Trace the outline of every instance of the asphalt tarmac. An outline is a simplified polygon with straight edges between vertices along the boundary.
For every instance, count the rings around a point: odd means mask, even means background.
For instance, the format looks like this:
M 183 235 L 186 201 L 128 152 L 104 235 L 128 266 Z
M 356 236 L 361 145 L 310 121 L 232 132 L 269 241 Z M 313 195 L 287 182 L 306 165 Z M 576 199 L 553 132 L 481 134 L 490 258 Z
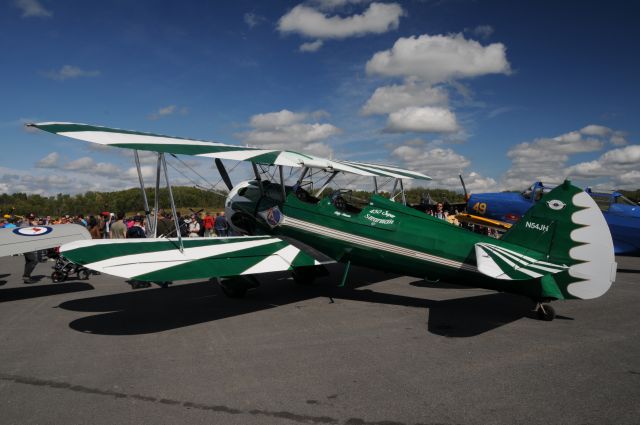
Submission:
M 336 288 L 343 266 L 335 265 L 333 275 L 308 286 L 296 285 L 285 273 L 260 277 L 261 287 L 243 299 L 227 299 L 216 285 L 205 282 L 132 290 L 123 280 L 103 275 L 53 284 L 49 278 L 52 263 L 40 263 L 33 274 L 42 280 L 30 285 L 21 283 L 23 257 L 0 257 L 0 424 L 179 424 L 503 424 L 640 424 L 640 258 L 618 257 L 618 279 L 609 292 L 597 300 L 554 302 L 559 317 L 551 323 L 536 320 L 530 301 L 517 296 L 424 281 L 353 267 L 346 288 Z

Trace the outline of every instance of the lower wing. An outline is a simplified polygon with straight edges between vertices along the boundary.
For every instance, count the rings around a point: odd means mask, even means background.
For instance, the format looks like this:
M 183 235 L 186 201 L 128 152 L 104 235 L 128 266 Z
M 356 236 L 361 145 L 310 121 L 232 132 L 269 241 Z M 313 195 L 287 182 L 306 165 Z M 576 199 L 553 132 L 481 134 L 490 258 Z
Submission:
M 263 236 L 254 237 L 183 238 L 183 251 L 177 239 L 164 239 L 94 240 L 70 243 L 61 247 L 61 254 L 70 261 L 96 271 L 124 278 L 145 281 L 169 281 L 246 275 L 289 270 L 298 267 L 324 264 L 305 252 L 278 238 Z

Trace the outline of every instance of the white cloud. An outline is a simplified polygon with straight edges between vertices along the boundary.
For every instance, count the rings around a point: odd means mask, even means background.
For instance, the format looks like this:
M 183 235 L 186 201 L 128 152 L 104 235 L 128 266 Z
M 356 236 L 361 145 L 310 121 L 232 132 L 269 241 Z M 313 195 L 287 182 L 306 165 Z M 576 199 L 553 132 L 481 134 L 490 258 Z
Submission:
M 157 168 L 154 166 L 149 165 L 147 166 L 142 165 L 140 168 L 142 176 L 145 181 L 151 181 L 155 182 Z M 129 167 L 123 174 L 125 178 L 133 182 L 138 182 L 138 176 L 136 167 Z M 175 179 L 171 179 L 173 184 L 176 184 L 172 181 Z
M 22 18 L 32 17 L 36 17 L 45 18 L 50 17 L 54 14 L 45 8 L 38 0 L 15 0 L 15 4 L 22 12 Z
M 59 161 L 60 155 L 56 152 L 51 152 L 46 156 L 38 161 L 35 166 L 37 167 L 35 168 L 59 168 Z
M 395 3 L 386 4 L 380 3 L 371 3 L 364 13 L 347 17 L 333 16 L 329 17 L 325 14 L 303 4 L 296 6 L 288 13 L 280 18 L 278 25 L 278 30 L 283 33 L 298 33 L 304 36 L 321 39 L 330 38 L 345 38 L 373 33 L 378 34 L 399 28 L 399 18 L 405 14 L 402 7 Z
M 628 142 L 625 137 L 626 133 L 618 131 L 614 132 L 610 139 L 611 144 L 618 146 L 626 145 Z
M 602 126 L 594 125 L 589 125 L 579 130 L 573 131 L 551 138 L 540 138 L 532 141 L 519 144 L 510 149 L 507 155 L 512 161 L 512 165 L 505 175 L 504 186 L 512 189 L 525 187 L 537 180 L 552 182 L 559 182 L 568 177 L 587 179 L 608 177 L 616 181 L 617 177 L 627 171 L 631 171 L 640 161 L 640 145 L 634 145 L 611 150 L 605 153 L 597 160 L 583 162 L 567 167 L 567 163 L 572 155 L 593 152 L 601 150 L 612 135 L 623 133 Z
M 411 168 L 423 170 L 428 173 L 433 173 L 434 170 L 446 169 L 448 170 L 455 169 L 460 171 L 470 165 L 470 161 L 463 156 L 458 154 L 450 148 L 438 148 L 424 149 L 424 147 L 403 145 L 396 148 L 392 151 L 392 155 L 400 159 Z
M 364 115 L 391 113 L 407 107 L 418 106 L 440 106 L 448 104 L 448 94 L 446 90 L 438 87 L 432 87 L 412 81 L 408 81 L 402 85 L 385 86 L 377 88 L 362 109 Z
M 330 10 L 338 8 L 345 6 L 349 4 L 353 4 L 366 3 L 372 0 L 314 0 L 312 3 L 317 5 L 321 9 L 326 10 Z
M 65 164 L 63 168 L 70 171 L 87 171 L 92 170 L 96 163 L 92 158 L 88 157 L 84 157 L 77 159 Z
M 609 136 L 612 132 L 610 128 L 599 125 L 595 125 L 591 124 L 586 126 L 580 130 L 580 133 L 591 136 L 596 136 L 605 137 Z
M 96 175 L 112 177 L 119 177 L 122 171 L 119 167 L 111 163 L 101 162 L 97 163 L 93 158 L 87 157 L 83 157 L 69 162 L 62 167 L 64 170 L 85 173 Z
M 325 118 L 328 114 L 324 111 L 317 111 L 310 113 L 299 112 L 297 113 L 284 109 L 280 111 L 255 115 L 250 118 L 250 125 L 253 129 L 237 135 L 246 143 L 270 149 L 286 149 L 302 151 L 325 157 L 332 157 L 332 149 L 321 141 L 340 133 L 340 129 L 331 124 L 307 121 Z
M 183 107 L 179 108 L 175 105 L 169 105 L 164 107 L 159 108 L 157 111 L 152 113 L 148 115 L 148 119 L 153 120 L 158 120 L 158 119 L 178 113 L 185 116 L 188 112 L 188 107 Z
M 605 177 L 610 180 L 605 184 L 600 185 L 604 186 L 622 188 L 636 189 L 640 188 L 640 172 L 638 169 L 638 163 L 640 163 L 640 145 L 631 145 L 623 148 L 619 148 L 608 151 L 603 154 L 596 160 L 579 163 L 567 168 L 566 173 L 570 178 L 591 179 L 597 179 Z
M 301 143 L 309 143 L 319 141 L 340 133 L 338 128 L 330 124 L 324 124 L 316 123 L 312 124 L 301 123 L 283 126 L 270 130 L 262 129 L 250 131 L 244 134 L 244 140 L 246 143 L 259 145 L 278 146 L 288 149 L 291 144 L 299 145 Z
M 486 38 L 490 37 L 494 32 L 494 28 L 490 25 L 480 25 L 470 30 L 470 33 L 477 37 Z
M 425 173 L 433 179 L 431 186 L 451 188 L 461 191 L 462 187 L 457 174 L 463 173 L 467 189 L 471 191 L 489 191 L 498 190 L 497 182 L 492 178 L 483 176 L 476 172 L 465 173 L 464 170 L 471 165 L 470 160 L 449 148 L 433 147 L 427 147 L 420 143 L 408 142 L 396 148 L 390 154 L 401 161 L 407 168 Z
M 97 70 L 87 71 L 75 66 L 69 65 L 65 65 L 58 70 L 54 70 L 48 71 L 43 73 L 44 76 L 51 79 L 60 81 L 84 77 L 95 77 L 100 76 L 101 72 Z
M 302 122 L 309 116 L 305 113 L 295 113 L 285 109 L 281 110 L 282 111 L 255 115 L 251 117 L 250 122 L 251 126 L 258 129 L 274 129 L 282 126 L 286 126 Z
M 459 130 L 455 115 L 447 109 L 436 107 L 407 107 L 390 114 L 385 131 L 392 132 L 420 132 L 451 133 Z
M 601 158 L 603 164 L 610 165 L 618 166 L 625 165 L 631 165 L 638 166 L 640 163 L 640 145 L 631 145 L 624 148 L 614 149 L 605 153 Z
M 467 78 L 496 73 L 511 74 L 510 65 L 506 57 L 506 47 L 500 43 L 494 43 L 487 46 L 483 46 L 475 40 L 466 40 L 462 34 L 453 35 L 422 35 L 418 37 L 401 38 L 396 41 L 392 49 L 376 53 L 366 64 L 366 70 L 368 74 L 373 75 L 404 77 L 416 77 L 432 84 L 463 78 Z
M 302 52 L 314 52 L 318 50 L 322 47 L 324 41 L 320 40 L 315 40 L 317 41 L 304 43 L 298 49 Z
M 618 146 L 622 146 L 627 144 L 626 136 L 626 132 L 622 131 L 615 131 L 608 127 L 602 126 L 600 125 L 590 124 L 581 129 L 579 133 L 586 135 L 599 137 L 604 138 L 609 138 L 609 142 L 613 145 Z

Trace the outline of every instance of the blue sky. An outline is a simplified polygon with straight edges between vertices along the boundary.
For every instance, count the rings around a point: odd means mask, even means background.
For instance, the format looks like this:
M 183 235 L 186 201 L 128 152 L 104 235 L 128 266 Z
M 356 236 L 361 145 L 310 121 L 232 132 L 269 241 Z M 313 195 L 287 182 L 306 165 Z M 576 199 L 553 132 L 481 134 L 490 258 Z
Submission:
M 0 4 L 0 50 L 2 54 L 0 129 L 4 154 L 0 160 L 0 191 L 50 194 L 117 189 L 136 185 L 130 152 L 91 148 L 77 141 L 25 130 L 22 123 L 33 121 L 70 121 L 254 146 L 286 148 L 346 159 L 382 162 L 409 167 L 435 177 L 429 186 L 459 189 L 457 174 L 462 171 L 472 191 L 525 188 L 534 180 L 559 181 L 568 176 L 581 185 L 637 189 L 640 185 L 639 59 L 638 54 L 640 4 L 634 1 L 586 2 L 422 1 L 315 0 L 311 1 L 102 1 L 9 0 Z M 210 162 L 187 159 L 189 164 L 214 181 L 218 180 Z M 151 158 L 144 156 L 145 172 L 151 173 Z

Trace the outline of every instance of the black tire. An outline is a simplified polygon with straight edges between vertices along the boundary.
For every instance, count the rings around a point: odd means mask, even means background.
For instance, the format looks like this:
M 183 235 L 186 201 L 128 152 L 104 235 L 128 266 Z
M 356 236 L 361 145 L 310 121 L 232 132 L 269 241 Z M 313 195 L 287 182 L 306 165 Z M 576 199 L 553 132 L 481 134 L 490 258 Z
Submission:
M 56 283 L 64 281 L 64 274 L 58 271 L 54 271 L 51 275 L 51 278 L 54 283 Z
M 552 321 L 556 317 L 556 313 L 554 308 L 551 305 L 547 304 L 541 304 L 539 308 L 538 309 L 537 314 L 539 319 L 545 321 Z
M 91 272 L 88 270 L 83 270 L 79 272 L 79 277 L 83 280 L 87 280 L 90 278 Z

